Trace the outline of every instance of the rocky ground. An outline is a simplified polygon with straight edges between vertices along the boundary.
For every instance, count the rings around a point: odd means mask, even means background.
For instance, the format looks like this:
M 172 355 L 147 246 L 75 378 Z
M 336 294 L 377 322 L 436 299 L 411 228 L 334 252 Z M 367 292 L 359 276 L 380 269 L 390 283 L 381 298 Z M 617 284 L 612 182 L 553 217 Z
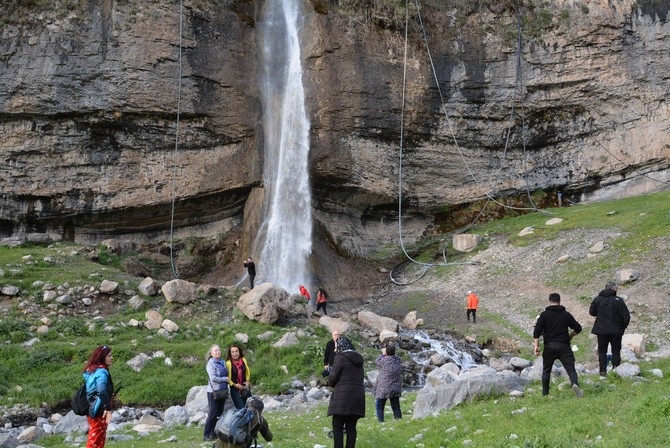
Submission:
M 615 279 L 616 271 L 595 275 L 586 284 L 577 284 L 564 276 L 565 265 L 557 261 L 561 256 L 570 255 L 570 263 L 588 263 L 594 258 L 615 256 L 607 241 L 620 236 L 614 231 L 607 232 L 581 229 L 562 233 L 561 237 L 521 247 L 509 244 L 506 238 L 493 238 L 487 241 L 486 248 L 475 253 L 470 259 L 479 264 L 447 267 L 432 267 L 418 280 L 406 286 L 388 284 L 364 305 L 376 313 L 400 319 L 411 309 L 417 309 L 427 326 L 449 330 L 458 334 L 476 336 L 479 344 L 483 344 L 496 338 L 512 338 L 521 345 L 531 346 L 535 317 L 546 307 L 549 292 L 558 292 L 562 298 L 562 303 L 585 328 L 578 342 L 588 347 L 596 344 L 590 332 L 594 319 L 588 313 L 590 301 L 604 286 L 607 280 Z M 670 355 L 670 292 L 667 287 L 670 282 L 670 265 L 663 256 L 670 248 L 670 239 L 665 238 L 657 242 L 652 256 L 645 256 L 633 265 L 620 266 L 619 269 L 634 269 L 642 274 L 637 281 L 620 286 L 619 295 L 625 298 L 631 313 L 631 323 L 627 332 L 645 334 L 649 352 L 661 356 Z M 467 323 L 465 305 L 468 290 L 474 290 L 480 298 L 480 307 L 476 324 Z M 605 242 L 605 249 L 599 253 L 590 253 L 589 248 L 599 241 Z M 558 288 L 552 284 L 565 285 Z

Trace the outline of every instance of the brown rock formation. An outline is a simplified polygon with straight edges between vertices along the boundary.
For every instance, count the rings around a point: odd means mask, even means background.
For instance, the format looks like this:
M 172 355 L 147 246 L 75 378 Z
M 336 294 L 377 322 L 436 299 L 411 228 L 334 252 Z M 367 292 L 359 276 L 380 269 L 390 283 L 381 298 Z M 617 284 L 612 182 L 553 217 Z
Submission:
M 344 13 L 341 2 L 306 1 L 303 37 L 304 79 L 311 124 L 311 174 L 318 241 L 314 250 L 366 258 L 381 248 L 397 245 L 397 231 L 400 131 L 403 124 L 403 235 L 410 243 L 423 235 L 441 209 L 494 196 L 514 195 L 528 190 L 563 191 L 576 201 L 595 195 L 636 194 L 667 186 L 670 161 L 668 87 L 670 68 L 670 25 L 666 3 L 646 0 L 592 0 L 579 7 L 567 1 L 518 10 L 522 20 L 521 53 L 517 62 L 517 16 L 514 8 L 498 6 L 477 10 L 456 0 L 421 11 L 430 55 L 423 43 L 423 32 L 412 4 L 406 60 L 403 19 L 383 10 Z M 91 0 L 73 12 L 21 10 L 19 1 L 8 2 L 18 10 L 5 18 L 0 44 L 0 237 L 23 232 L 47 232 L 85 243 L 110 237 L 163 242 L 169 235 L 174 200 L 174 237 L 220 235 L 242 240 L 240 257 L 248 254 L 260 216 L 246 202 L 262 203 L 263 148 L 257 75 L 259 60 L 254 19 L 263 1 L 235 1 L 226 7 L 199 0 L 185 1 L 180 72 L 179 7 L 173 2 Z M 321 278 L 334 278 L 343 271 L 330 272 L 322 260 L 314 265 Z M 179 134 L 177 139 L 177 99 L 180 73 Z

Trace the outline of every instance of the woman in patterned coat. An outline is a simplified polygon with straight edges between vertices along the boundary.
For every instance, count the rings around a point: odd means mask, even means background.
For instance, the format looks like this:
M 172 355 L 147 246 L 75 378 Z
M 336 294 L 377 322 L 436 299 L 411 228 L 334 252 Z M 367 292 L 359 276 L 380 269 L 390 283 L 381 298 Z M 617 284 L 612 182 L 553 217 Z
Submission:
M 395 353 L 395 348 L 392 344 L 382 348 L 382 354 L 376 359 L 375 363 L 380 369 L 374 389 L 374 395 L 376 400 L 375 405 L 377 418 L 379 422 L 384 422 L 384 410 L 387 399 L 390 399 L 391 406 L 395 419 L 400 419 L 402 416 L 399 400 L 402 392 L 402 383 L 403 379 L 401 359 Z

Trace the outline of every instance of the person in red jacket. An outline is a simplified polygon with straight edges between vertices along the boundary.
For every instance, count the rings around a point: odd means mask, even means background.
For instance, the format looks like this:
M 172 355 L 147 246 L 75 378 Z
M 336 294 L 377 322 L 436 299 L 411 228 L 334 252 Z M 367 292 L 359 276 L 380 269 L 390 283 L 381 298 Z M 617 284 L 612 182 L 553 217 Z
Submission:
M 472 322 L 476 324 L 476 314 L 479 300 L 476 294 L 472 291 L 468 291 L 467 302 L 467 307 L 466 316 L 469 323 L 470 319 L 471 313 L 473 318 Z
M 306 298 L 306 299 L 308 303 L 311 299 L 311 297 L 308 290 L 306 289 L 304 285 L 299 285 L 299 290 L 300 294 Z

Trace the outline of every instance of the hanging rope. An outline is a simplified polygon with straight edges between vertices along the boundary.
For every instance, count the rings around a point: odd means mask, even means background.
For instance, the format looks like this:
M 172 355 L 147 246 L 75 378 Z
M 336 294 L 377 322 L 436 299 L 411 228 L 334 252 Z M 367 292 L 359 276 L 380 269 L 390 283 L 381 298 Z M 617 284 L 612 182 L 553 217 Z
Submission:
M 176 179 L 177 175 L 176 156 L 178 152 L 179 146 L 180 107 L 181 101 L 182 77 L 182 47 L 183 25 L 183 0 L 180 0 L 179 21 L 179 44 L 178 63 L 179 67 L 178 72 L 178 78 L 177 107 L 176 120 L 175 143 L 173 155 L 172 186 L 171 211 L 170 228 L 169 242 L 170 250 L 170 257 L 172 273 L 175 279 L 179 278 L 175 265 L 173 237 L 174 239 L 174 226 L 176 195 Z
M 411 284 L 424 276 L 429 267 L 437 267 L 461 264 L 477 264 L 473 262 L 451 263 L 447 262 L 447 245 L 444 246 L 442 251 L 443 263 L 425 263 L 416 260 L 408 254 L 404 244 L 402 229 L 402 169 L 404 142 L 404 120 L 406 100 L 408 36 L 409 22 L 409 0 L 405 1 L 405 32 L 404 57 L 400 130 L 398 209 L 398 223 L 400 246 L 407 261 L 424 266 L 421 272 L 410 281 L 401 283 L 396 280 L 394 276 L 396 271 L 402 263 L 394 267 L 390 273 L 391 281 L 396 284 L 401 285 Z M 418 0 L 415 0 L 418 20 L 420 25 L 425 48 L 428 56 L 434 80 L 441 101 L 441 110 L 445 117 L 449 134 L 460 157 L 469 175 L 478 186 L 483 189 L 481 183 L 473 173 L 459 144 L 450 118 L 446 108 L 446 104 L 439 81 L 428 42 L 428 37 L 423 22 Z M 513 128 L 515 124 L 515 103 L 523 87 L 521 49 L 522 38 L 521 19 L 518 9 L 516 9 L 517 23 L 516 76 L 509 123 L 506 132 L 505 144 L 500 164 L 495 176 L 494 185 L 497 184 L 509 147 Z M 544 213 L 551 214 L 541 210 L 534 204 L 528 187 L 527 168 L 524 173 L 524 183 L 526 187 L 526 192 L 532 207 L 513 207 L 496 200 L 491 193 L 486 193 L 486 201 L 477 215 L 465 228 L 459 229 L 458 233 L 464 233 L 477 222 L 490 202 L 494 202 L 500 206 L 508 209 L 538 211 Z M 521 114 L 522 124 L 523 167 L 527 167 L 526 131 L 525 111 L 521 101 L 522 112 Z

